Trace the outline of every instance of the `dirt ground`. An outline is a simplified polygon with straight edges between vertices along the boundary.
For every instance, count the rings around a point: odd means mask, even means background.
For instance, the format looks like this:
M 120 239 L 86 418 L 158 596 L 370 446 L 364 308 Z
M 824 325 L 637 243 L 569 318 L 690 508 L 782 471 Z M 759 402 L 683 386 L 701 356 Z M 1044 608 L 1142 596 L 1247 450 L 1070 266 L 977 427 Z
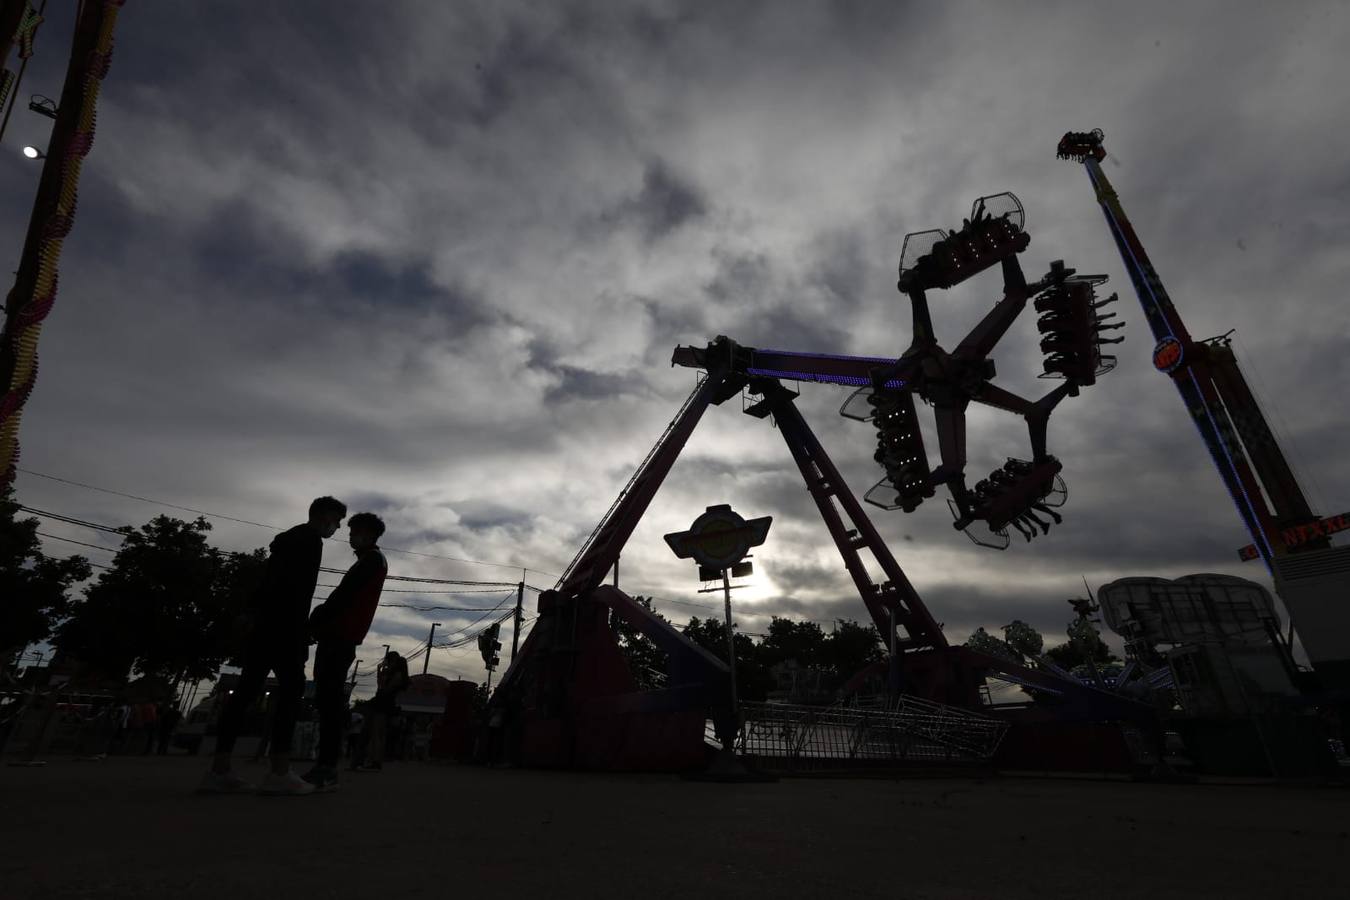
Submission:
M 706 897 L 711 896 L 945 898 L 1350 898 L 1350 789 L 1306 786 L 1162 785 L 1064 779 L 791 779 L 768 784 L 691 783 L 671 776 L 628 776 L 489 769 L 418 763 L 393 764 L 382 773 L 351 774 L 336 793 L 297 798 L 197 796 L 192 792 L 206 760 L 183 757 L 121 757 L 102 762 L 55 762 L 42 769 L 0 767 L 0 898 L 30 898 L 475 897 Z M 244 766 L 243 774 L 261 777 L 261 768 Z

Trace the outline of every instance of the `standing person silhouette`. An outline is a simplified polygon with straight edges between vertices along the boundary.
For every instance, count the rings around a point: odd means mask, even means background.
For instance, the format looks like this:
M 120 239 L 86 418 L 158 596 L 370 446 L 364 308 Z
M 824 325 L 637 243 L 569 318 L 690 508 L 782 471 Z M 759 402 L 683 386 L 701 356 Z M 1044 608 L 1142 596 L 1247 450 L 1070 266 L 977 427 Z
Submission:
M 355 658 L 357 646 L 364 640 L 375 614 L 387 572 L 387 561 L 376 544 L 386 529 L 384 522 L 373 513 L 362 512 L 349 519 L 350 544 L 357 559 L 327 599 L 314 609 L 310 617 L 310 634 L 317 642 L 314 667 L 315 699 L 320 721 L 318 754 L 315 765 L 303 778 L 318 790 L 332 790 L 338 787 L 337 767 L 348 714 L 345 690 L 348 670 Z
M 315 789 L 290 769 L 290 751 L 295 721 L 305 685 L 304 667 L 308 657 L 308 618 L 322 556 L 322 541 L 335 533 L 346 513 L 345 504 L 327 495 L 312 501 L 307 522 L 281 533 L 272 541 L 265 576 L 244 619 L 248 634 L 241 675 L 221 714 L 215 757 L 198 790 L 206 793 L 235 793 L 254 789 L 231 770 L 231 755 L 246 711 L 261 695 L 269 670 L 276 674 L 270 744 L 271 770 L 257 790 L 266 794 L 295 795 L 311 793 Z
M 370 726 L 364 761 L 359 768 L 365 771 L 380 771 L 383 763 L 389 719 L 400 712 L 396 700 L 398 694 L 411 683 L 406 660 L 397 651 L 389 651 L 382 663 L 377 667 L 377 692 L 370 704 L 369 722 Z

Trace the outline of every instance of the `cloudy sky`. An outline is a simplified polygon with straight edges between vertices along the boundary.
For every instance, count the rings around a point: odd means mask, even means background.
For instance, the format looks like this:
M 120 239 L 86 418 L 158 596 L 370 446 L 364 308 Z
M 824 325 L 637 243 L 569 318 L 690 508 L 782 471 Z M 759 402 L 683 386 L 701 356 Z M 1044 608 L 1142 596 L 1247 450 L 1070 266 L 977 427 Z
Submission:
M 1126 326 L 1118 370 L 1056 411 L 1049 436 L 1071 491 L 1062 528 L 1002 553 L 977 548 L 953 528 L 940 497 L 910 515 L 875 510 L 878 527 L 952 641 L 1021 616 L 1057 638 L 1082 581 L 1217 571 L 1265 580 L 1265 571 L 1234 553 L 1248 539 L 1174 390 L 1148 363 L 1152 342 L 1082 167 L 1053 158 L 1064 130 L 1103 128 L 1111 156 L 1105 168 L 1194 336 L 1229 331 L 1319 512 L 1350 506 L 1349 429 L 1341 401 L 1347 363 L 1350 196 L 1343 64 L 1350 10 L 1338 3 L 517 3 L 253 4 L 136 0 L 122 11 L 73 233 L 64 246 L 59 300 L 42 333 L 40 377 L 24 418 L 20 502 L 102 522 L 142 524 L 160 507 L 35 476 L 33 471 L 284 528 L 301 519 L 311 497 L 329 492 L 387 519 L 385 545 L 435 556 L 389 553 L 394 575 L 515 581 L 550 587 L 694 385 L 694 372 L 669 367 L 672 348 L 726 334 L 749 346 L 866 355 L 898 354 L 909 342 L 909 306 L 893 287 L 904 234 L 958 223 L 975 197 L 1011 189 L 1025 202 L 1032 241 L 1022 265 L 1035 278 L 1054 260 L 1110 276 Z M 770 615 L 866 617 L 778 433 L 731 402 L 709 411 L 624 553 L 620 584 L 678 621 L 705 612 L 693 570 L 660 541 L 715 502 L 776 519 L 750 587 L 737 593 L 740 626 L 762 632 Z M 870 427 L 838 416 L 846 389 L 806 385 L 799 405 L 858 494 L 878 479 Z M 45 146 L 50 122 L 18 107 L 0 155 L 0 240 L 16 257 L 40 169 L 17 152 L 25 142 Z M 950 348 L 999 296 L 996 273 L 931 296 L 939 338 Z M 971 481 L 1028 447 L 1021 420 L 978 410 L 970 418 Z M 1001 385 L 1029 396 L 1043 393 L 1033 315 L 1027 313 L 995 352 Z M 71 22 L 54 3 L 21 91 L 59 96 Z M 361 657 L 384 641 L 414 651 L 434 614 L 383 608 Z M 214 541 L 231 550 L 265 545 L 268 530 L 215 519 Z M 481 678 L 472 646 L 433 655 L 431 671 Z M 96 544 L 108 536 L 49 522 L 44 530 Z M 451 638 L 478 615 L 435 614 Z M 452 604 L 446 595 L 389 594 L 386 600 Z M 330 543 L 324 564 L 346 568 L 349 549 Z M 459 606 L 494 605 L 496 595 L 458 597 Z

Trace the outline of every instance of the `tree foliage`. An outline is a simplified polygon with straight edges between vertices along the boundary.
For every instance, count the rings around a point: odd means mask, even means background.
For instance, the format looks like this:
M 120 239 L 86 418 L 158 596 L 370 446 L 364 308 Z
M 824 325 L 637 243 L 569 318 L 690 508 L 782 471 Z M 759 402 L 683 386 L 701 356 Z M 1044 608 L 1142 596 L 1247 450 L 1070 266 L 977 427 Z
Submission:
M 73 585 L 90 577 L 91 567 L 81 555 L 61 558 L 47 556 L 41 550 L 37 518 L 16 518 L 19 511 L 11 486 L 5 486 L 0 494 L 0 599 L 0 662 L 6 662 L 25 647 L 48 638 L 56 622 L 64 616 L 70 604 L 69 591 Z
M 246 623 L 240 620 L 239 615 L 249 607 L 251 599 L 261 587 L 266 571 L 268 553 L 267 549 L 259 548 L 249 553 L 233 552 L 223 555 L 214 588 L 221 617 L 227 619 L 219 637 L 220 649 L 225 655 L 225 663 L 232 665 L 241 665 Z
M 759 650 L 763 663 L 769 667 L 794 660 L 802 669 L 825 665 L 827 636 L 819 624 L 811 621 L 798 621 L 775 616 L 771 620 L 767 635 L 760 644 Z
M 861 624 L 852 620 L 839 619 L 835 621 L 834 629 L 827 637 L 823 647 L 822 662 L 827 669 L 831 670 L 837 683 L 841 684 L 868 666 L 884 660 L 887 652 L 883 644 L 882 637 L 873 624 Z
M 615 618 L 615 629 L 620 649 L 623 653 L 629 668 L 640 690 L 651 690 L 664 686 L 664 676 L 668 662 L 666 653 L 644 634 L 620 617 Z M 635 596 L 634 601 L 664 621 L 664 617 L 653 611 L 651 597 Z
M 1089 639 L 1073 639 L 1063 644 L 1052 647 L 1045 652 L 1044 656 L 1064 669 L 1071 671 L 1078 667 L 1087 665 L 1089 657 L 1098 666 L 1120 661 L 1105 642 L 1094 632 Z
M 786 664 L 817 672 L 823 684 L 834 690 L 869 665 L 884 660 L 886 652 L 880 633 L 870 624 L 866 625 L 850 620 L 837 620 L 829 634 L 816 622 L 775 617 L 771 621 L 767 635 L 757 644 L 746 634 L 736 633 L 737 676 L 741 697 L 752 700 L 764 699 L 777 687 L 773 667 Z M 701 620 L 693 617 L 682 631 L 686 636 L 720 659 L 726 659 L 726 626 L 721 619 L 711 617 Z
M 736 675 L 739 698 L 747 700 L 764 700 L 773 685 L 772 677 L 758 655 L 758 648 L 752 638 L 736 630 L 733 622 L 733 636 L 736 658 Z M 723 620 L 711 616 L 705 619 L 692 618 L 681 631 L 685 636 L 720 660 L 727 661 L 727 629 Z
M 1042 654 L 1044 646 L 1043 636 L 1031 625 L 1021 620 L 1016 619 L 1003 628 L 1004 641 L 1011 650 L 1023 658 L 1035 658 Z
M 978 652 L 994 657 L 1018 663 L 1022 662 L 1020 655 L 1004 640 L 989 634 L 983 627 L 979 627 L 965 642 L 965 646 Z
M 83 601 L 72 605 L 70 617 L 57 629 L 57 646 L 105 675 L 121 677 L 131 670 L 172 683 L 184 679 L 213 679 L 220 666 L 237 651 L 235 625 L 264 558 L 263 550 L 250 554 L 224 554 L 207 543 L 206 534 L 212 526 L 201 517 L 190 523 L 160 515 L 137 530 L 128 533 L 110 568 L 86 591 Z

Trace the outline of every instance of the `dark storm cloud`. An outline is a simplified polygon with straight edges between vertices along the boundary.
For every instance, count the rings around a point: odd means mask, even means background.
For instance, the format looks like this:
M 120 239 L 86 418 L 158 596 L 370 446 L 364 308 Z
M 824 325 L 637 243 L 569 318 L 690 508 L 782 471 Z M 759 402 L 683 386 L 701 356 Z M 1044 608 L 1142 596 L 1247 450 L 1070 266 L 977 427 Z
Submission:
M 472 112 L 473 121 L 480 126 L 489 126 L 500 117 L 507 114 L 529 93 L 540 89 L 557 90 L 562 82 L 585 82 L 569 46 L 585 31 L 587 16 L 571 15 L 560 29 L 542 31 L 532 28 L 530 20 L 522 18 L 511 23 L 504 34 L 474 65 L 478 92 L 477 102 Z
M 569 366 L 559 366 L 552 370 L 559 378 L 559 383 L 545 394 L 545 401 L 552 402 L 563 398 L 572 399 L 596 399 L 611 398 L 632 388 L 635 380 L 631 377 L 620 374 L 596 372 Z
M 674 173 L 664 161 L 657 160 L 645 165 L 641 189 L 636 195 L 602 217 L 602 221 L 610 227 L 621 227 L 636 224 L 646 242 L 656 241 L 684 226 L 705 216 L 708 211 L 705 199 L 696 186 Z
M 404 260 L 362 249 L 340 250 L 329 260 L 310 264 L 296 241 L 261 218 L 249 203 L 239 199 L 223 206 L 189 237 L 196 275 L 212 284 L 226 285 L 240 307 L 246 310 L 259 304 L 275 304 L 280 296 L 332 315 L 365 318 L 403 310 L 433 310 L 449 334 L 460 337 L 495 320 L 480 299 L 470 296 L 463 288 L 440 285 L 431 277 L 428 260 Z M 371 322 L 370 328 L 380 328 L 380 322 Z
M 774 571 L 775 579 L 783 588 L 783 597 L 788 599 L 803 595 L 817 598 L 822 595 L 838 594 L 842 588 L 847 589 L 840 581 L 842 562 L 837 566 L 779 564 Z
M 529 525 L 532 517 L 522 511 L 505 507 L 495 508 L 488 506 L 476 509 L 470 504 L 465 504 L 458 509 L 460 527 L 472 531 L 490 531 L 496 529 L 503 529 L 521 531 Z M 430 540 L 444 539 L 447 535 L 442 533 L 435 536 L 427 535 Z
M 850 230 L 822 236 L 816 243 L 818 258 L 809 279 L 825 292 L 834 314 L 851 312 L 867 300 L 869 263 L 863 239 L 856 231 Z
M 625 394 L 650 395 L 650 387 L 642 373 L 630 370 L 619 372 L 603 372 L 561 362 L 560 357 L 563 351 L 543 336 L 530 342 L 528 365 L 532 370 L 547 374 L 553 382 L 545 391 L 541 398 L 544 403 L 556 407 L 565 406 L 573 401 L 615 400 Z
M 813 274 L 819 283 L 810 286 L 776 271 L 770 258 L 762 252 L 741 253 L 716 249 L 712 252 L 716 263 L 713 277 L 704 287 L 704 292 L 720 312 L 721 326 L 744 344 L 774 349 L 805 350 L 838 347 L 847 343 L 839 320 L 821 296 L 821 284 L 830 290 L 848 290 L 857 283 L 857 275 L 839 266 L 829 266 Z
M 666 303 L 659 299 L 647 297 L 635 297 L 635 302 L 640 305 L 650 318 L 655 331 L 680 345 L 691 346 L 703 346 L 715 336 L 708 333 L 708 309 L 702 305 L 679 306 Z M 669 363 L 674 347 L 654 341 L 649 349 L 649 361 L 659 360 Z
M 769 257 L 762 252 L 750 253 L 736 253 L 714 250 L 717 266 L 715 275 L 703 290 L 713 302 L 727 305 L 752 301 L 768 293 L 775 283 Z

